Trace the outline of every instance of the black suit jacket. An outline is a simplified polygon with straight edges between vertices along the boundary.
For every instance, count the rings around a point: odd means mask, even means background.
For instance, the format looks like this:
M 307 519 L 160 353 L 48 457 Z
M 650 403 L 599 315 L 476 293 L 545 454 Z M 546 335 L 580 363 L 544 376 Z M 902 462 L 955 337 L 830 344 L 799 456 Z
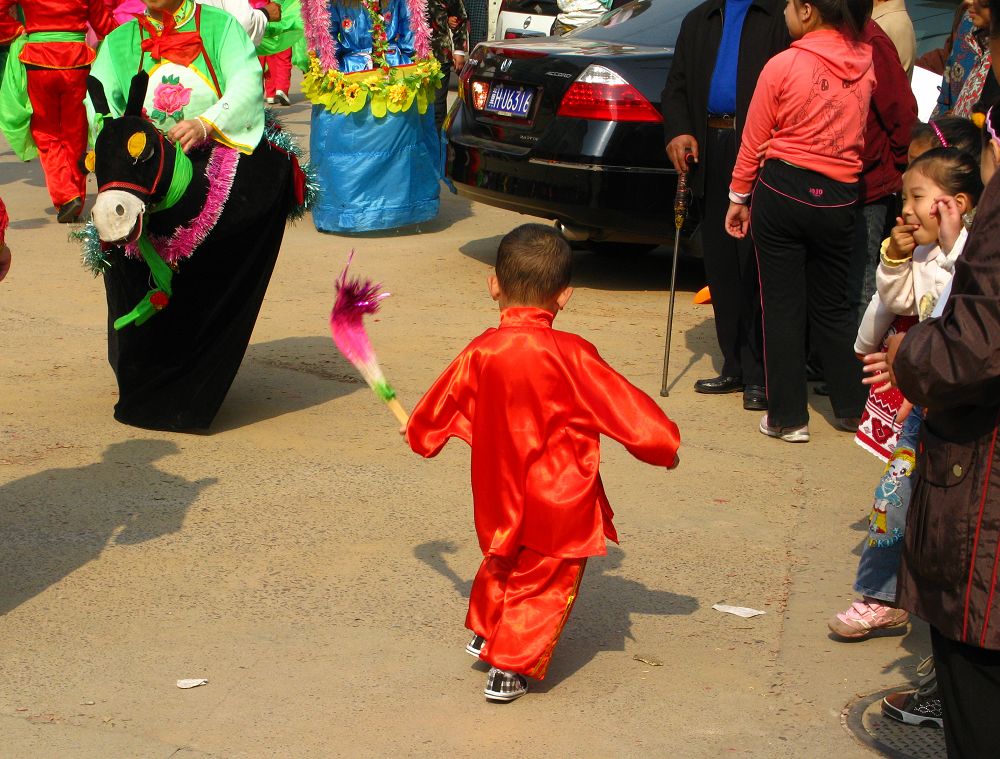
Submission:
M 700 149 L 705 145 L 708 95 L 722 34 L 725 0 L 708 0 L 688 13 L 681 26 L 671 66 L 661 98 L 661 110 L 664 118 L 665 144 L 681 134 L 692 134 L 696 139 Z M 784 0 L 753 0 L 745 19 L 742 31 L 737 71 L 736 116 L 737 141 L 741 138 L 742 128 L 757 81 L 764 64 L 774 55 L 788 47 L 790 40 L 783 14 Z M 691 187 L 696 197 L 703 197 L 705 178 L 702 171 L 694 170 L 691 175 Z M 714 178 L 729 185 L 730 177 Z

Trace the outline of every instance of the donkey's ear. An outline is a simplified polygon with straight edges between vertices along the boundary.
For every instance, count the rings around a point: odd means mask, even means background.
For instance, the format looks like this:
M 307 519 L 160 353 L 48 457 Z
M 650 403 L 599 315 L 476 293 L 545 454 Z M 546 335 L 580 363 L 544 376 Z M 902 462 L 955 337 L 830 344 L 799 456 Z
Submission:
M 110 116 L 110 110 L 102 82 L 96 78 L 88 75 L 86 82 L 88 92 L 90 96 L 92 104 L 96 113 L 105 116 Z
M 145 71 L 141 71 L 132 77 L 124 115 L 135 116 L 141 115 L 148 85 L 148 75 Z

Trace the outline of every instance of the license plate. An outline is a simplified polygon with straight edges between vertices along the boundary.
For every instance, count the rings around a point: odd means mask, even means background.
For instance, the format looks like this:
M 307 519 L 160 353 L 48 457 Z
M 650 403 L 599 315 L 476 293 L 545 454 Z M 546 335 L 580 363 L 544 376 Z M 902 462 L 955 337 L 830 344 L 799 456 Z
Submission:
M 519 118 L 527 118 L 532 102 L 534 93 L 533 89 L 517 85 L 495 82 L 491 88 L 489 97 L 485 106 L 484 110 L 498 115 Z

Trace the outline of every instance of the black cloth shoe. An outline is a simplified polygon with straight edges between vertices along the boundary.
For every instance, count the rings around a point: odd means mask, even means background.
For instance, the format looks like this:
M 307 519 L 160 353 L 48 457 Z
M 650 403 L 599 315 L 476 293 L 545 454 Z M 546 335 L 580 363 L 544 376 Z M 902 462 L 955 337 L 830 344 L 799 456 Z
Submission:
M 748 385 L 744 388 L 743 397 L 743 408 L 747 410 L 767 410 L 768 406 L 767 401 L 766 390 L 764 387 L 755 385 Z
M 478 659 L 479 658 L 483 647 L 486 641 L 484 637 L 478 635 L 474 635 L 470 642 L 465 647 L 466 652 Z
M 526 694 L 528 690 L 526 679 L 521 675 L 514 672 L 508 672 L 494 667 L 489 670 L 484 694 L 487 700 L 498 702 L 507 702 L 512 701 Z
M 830 394 L 830 390 L 828 384 L 822 383 L 813 388 L 813 392 L 818 396 L 828 397 Z
M 744 389 L 742 378 L 738 377 L 719 376 L 714 378 L 702 379 L 696 381 L 694 385 L 695 392 L 709 394 L 722 394 L 739 392 Z
M 83 201 L 78 197 L 58 207 L 57 217 L 58 223 L 73 223 L 79 220 L 83 207 Z

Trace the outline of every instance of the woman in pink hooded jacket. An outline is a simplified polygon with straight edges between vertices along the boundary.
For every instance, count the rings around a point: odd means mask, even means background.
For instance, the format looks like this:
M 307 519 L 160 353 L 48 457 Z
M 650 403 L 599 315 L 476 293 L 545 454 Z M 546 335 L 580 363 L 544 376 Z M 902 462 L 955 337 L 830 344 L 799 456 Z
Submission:
M 865 125 L 875 81 L 870 47 L 860 41 L 860 33 L 872 9 L 871 0 L 787 0 L 784 17 L 794 43 L 765 64 L 752 98 L 730 187 L 730 205 L 726 220 L 727 231 L 738 239 L 751 232 L 757 252 L 761 288 L 768 410 L 759 425 L 760 432 L 792 443 L 809 441 L 805 355 L 807 338 L 822 362 L 838 427 L 854 432 L 866 400 L 860 364 L 852 353 L 857 323 L 848 303 L 847 285 Z

